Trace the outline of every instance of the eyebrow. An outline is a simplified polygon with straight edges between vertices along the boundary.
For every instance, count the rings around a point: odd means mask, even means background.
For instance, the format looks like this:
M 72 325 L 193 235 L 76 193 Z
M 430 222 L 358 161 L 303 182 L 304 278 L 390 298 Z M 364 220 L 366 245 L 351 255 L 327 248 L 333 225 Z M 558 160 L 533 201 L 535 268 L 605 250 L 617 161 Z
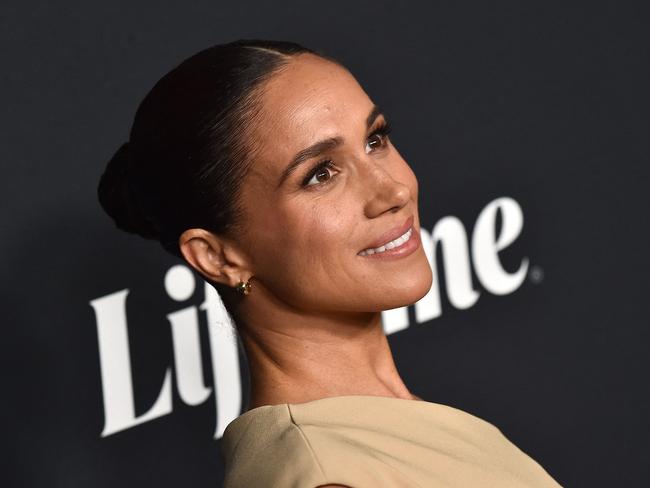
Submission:
M 282 173 L 277 186 L 280 187 L 289 176 L 303 163 L 325 152 L 333 149 L 343 144 L 344 140 L 342 137 L 338 136 L 324 139 L 313 144 L 297 153 Z M 382 113 L 381 109 L 375 104 L 366 119 L 366 130 L 369 130 L 375 121 Z

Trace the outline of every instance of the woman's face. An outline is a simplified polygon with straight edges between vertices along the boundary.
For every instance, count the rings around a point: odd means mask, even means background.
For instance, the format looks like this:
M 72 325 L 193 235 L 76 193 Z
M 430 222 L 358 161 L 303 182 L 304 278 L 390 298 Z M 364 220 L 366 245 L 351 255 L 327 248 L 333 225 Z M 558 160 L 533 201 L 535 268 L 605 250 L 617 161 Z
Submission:
M 418 184 L 415 175 L 394 146 L 380 131 L 387 121 L 350 73 L 334 63 L 307 54 L 298 56 L 266 83 L 262 97 L 260 118 L 251 129 L 248 142 L 255 148 L 251 169 L 242 185 L 243 211 L 248 238 L 243 243 L 252 264 L 253 288 L 260 284 L 289 306 L 306 311 L 333 311 L 376 312 L 414 303 L 427 293 L 432 284 L 432 272 L 419 239 Z M 409 240 L 391 250 L 364 255 L 359 253 L 368 248 L 377 248 L 405 233 L 412 226 Z M 299 164 L 289 166 L 302 153 Z

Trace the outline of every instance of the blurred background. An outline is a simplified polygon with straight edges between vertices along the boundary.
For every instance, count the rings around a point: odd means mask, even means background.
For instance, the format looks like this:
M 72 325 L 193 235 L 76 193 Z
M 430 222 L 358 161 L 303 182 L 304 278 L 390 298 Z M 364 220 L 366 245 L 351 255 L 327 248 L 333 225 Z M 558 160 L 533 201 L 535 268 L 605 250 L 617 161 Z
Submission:
M 5 426 L 3 486 L 39 487 L 221 487 L 223 471 L 218 432 L 247 405 L 248 383 L 246 360 L 219 320 L 219 298 L 208 292 L 201 278 L 155 243 L 118 231 L 99 206 L 95 188 L 108 160 L 127 137 L 138 104 L 158 79 L 188 56 L 210 45 L 245 38 L 290 40 L 332 55 L 348 67 L 393 124 L 392 140 L 420 181 L 420 222 L 428 237 L 435 286 L 420 304 L 381 315 L 399 369 L 409 389 L 426 400 L 453 406 L 488 420 L 566 487 L 646 486 L 650 485 L 649 358 L 649 100 L 648 8 L 645 2 L 440 2 L 330 1 L 326 3 L 196 0 L 181 2 L 4 2 L 0 18 L 1 86 L 0 138 L 1 305 L 4 336 L 2 412 Z

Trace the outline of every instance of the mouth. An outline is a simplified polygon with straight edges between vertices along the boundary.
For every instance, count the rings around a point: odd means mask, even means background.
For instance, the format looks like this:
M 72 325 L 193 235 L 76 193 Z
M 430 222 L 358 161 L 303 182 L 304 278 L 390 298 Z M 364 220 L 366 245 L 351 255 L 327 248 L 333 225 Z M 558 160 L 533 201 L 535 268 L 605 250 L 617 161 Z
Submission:
M 388 231 L 380 236 L 366 248 L 357 253 L 358 256 L 376 259 L 377 258 L 388 258 L 403 257 L 412 253 L 419 247 L 420 242 L 419 235 L 413 225 L 414 217 L 412 214 L 403 224 Z

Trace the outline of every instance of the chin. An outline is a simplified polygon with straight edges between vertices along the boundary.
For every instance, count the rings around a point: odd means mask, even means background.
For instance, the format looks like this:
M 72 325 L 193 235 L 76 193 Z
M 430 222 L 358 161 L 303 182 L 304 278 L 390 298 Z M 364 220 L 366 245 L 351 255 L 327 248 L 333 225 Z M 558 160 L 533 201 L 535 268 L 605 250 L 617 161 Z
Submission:
M 398 289 L 394 289 L 384 294 L 388 299 L 382 304 L 381 311 L 412 305 L 425 296 L 429 291 L 433 283 L 433 274 L 431 269 L 428 265 L 423 272 L 410 276 L 410 279 L 405 280 L 401 279 L 399 281 L 401 285 Z
M 433 281 L 433 272 L 426 257 L 424 257 L 422 265 L 417 267 L 417 272 L 408 275 L 406 279 L 400 279 L 401 290 L 395 290 L 395 296 L 404 297 L 404 305 L 411 305 L 418 301 L 426 295 L 432 287 Z
M 427 265 L 427 271 L 422 278 L 417 284 L 413 291 L 415 295 L 414 299 L 409 303 L 412 304 L 418 301 L 426 295 L 430 290 L 432 286 L 433 282 L 433 274 L 431 268 Z

